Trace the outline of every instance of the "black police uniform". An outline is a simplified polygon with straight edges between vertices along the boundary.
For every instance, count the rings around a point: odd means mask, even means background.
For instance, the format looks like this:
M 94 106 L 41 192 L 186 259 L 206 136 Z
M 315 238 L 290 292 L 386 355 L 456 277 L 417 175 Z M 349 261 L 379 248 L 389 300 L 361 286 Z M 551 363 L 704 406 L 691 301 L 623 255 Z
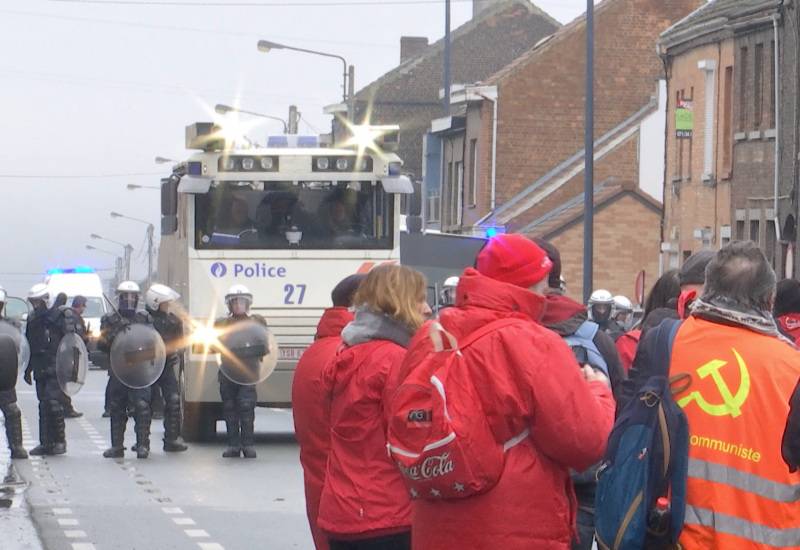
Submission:
M 58 383 L 55 365 L 55 354 L 61 338 L 56 336 L 57 329 L 52 326 L 46 304 L 42 300 L 29 316 L 26 328 L 26 334 L 31 350 L 30 362 L 25 374 L 25 381 L 30 384 L 31 372 L 33 374 L 39 406 L 39 434 L 40 444 L 31 451 L 30 455 L 58 455 L 66 452 L 64 409 L 62 402 L 63 393 Z
M 180 365 L 185 339 L 183 324 L 179 318 L 173 314 L 157 310 L 153 311 L 147 308 L 148 313 L 150 314 L 155 328 L 161 336 L 166 348 L 166 362 L 164 370 L 159 378 L 152 387 L 160 387 L 164 400 L 164 452 L 177 452 L 187 450 L 187 446 L 177 440 L 180 434 L 181 418 L 179 384 L 174 370 Z
M 256 452 L 254 446 L 254 430 L 255 408 L 257 401 L 257 393 L 254 385 L 244 385 L 231 381 L 220 368 L 218 375 L 222 405 L 223 418 L 226 422 L 228 446 L 222 457 L 239 457 L 241 452 L 247 458 L 256 458 Z M 215 327 L 220 328 L 244 321 L 255 321 L 267 326 L 265 319 L 258 315 L 244 315 L 238 316 L 228 315 L 230 316 L 216 320 Z M 228 360 L 223 353 L 221 360 L 223 364 Z M 236 367 L 231 367 L 233 371 Z
M 12 459 L 23 459 L 28 458 L 28 454 L 25 450 L 22 442 L 23 438 L 22 433 L 21 416 L 21 412 L 17 404 L 17 396 L 15 388 L 4 391 L 0 391 L 0 410 L 4 414 L 6 435 Z M 0 317 L 0 322 L 8 323 L 20 331 L 21 338 L 21 327 L 17 322 Z
M 119 458 L 124 456 L 124 437 L 127 421 L 127 405 L 129 400 L 133 403 L 136 439 L 137 458 L 147 458 L 149 454 L 150 427 L 152 416 L 150 405 L 151 391 L 150 387 L 134 389 L 123 384 L 114 373 L 113 369 L 109 369 L 109 378 L 107 390 L 110 417 L 111 447 L 102 454 L 107 458 Z M 98 349 L 109 354 L 114 339 L 131 324 L 145 324 L 153 327 L 152 318 L 145 312 L 123 309 L 118 312 L 104 315 L 101 319 L 101 333 L 98 343 Z
M 86 343 L 88 340 L 87 331 L 82 317 L 73 309 L 65 305 L 51 307 L 47 314 L 51 329 L 50 337 L 53 357 L 55 357 L 62 338 L 68 333 L 77 333 Z M 59 399 L 64 410 L 64 414 L 65 418 L 75 418 L 80 417 L 84 414 L 76 411 L 73 407 L 71 397 L 62 391 Z

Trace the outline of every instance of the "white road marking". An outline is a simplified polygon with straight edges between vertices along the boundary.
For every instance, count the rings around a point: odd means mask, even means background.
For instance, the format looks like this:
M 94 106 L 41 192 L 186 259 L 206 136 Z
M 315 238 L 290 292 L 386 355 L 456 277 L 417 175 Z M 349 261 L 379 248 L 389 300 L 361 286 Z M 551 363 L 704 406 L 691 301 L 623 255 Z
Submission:
M 178 525 L 196 525 L 196 522 L 190 518 L 173 518 L 174 523 Z
M 204 530 L 200 529 L 188 529 L 184 531 L 187 535 L 188 536 L 194 538 L 202 538 L 211 536 Z

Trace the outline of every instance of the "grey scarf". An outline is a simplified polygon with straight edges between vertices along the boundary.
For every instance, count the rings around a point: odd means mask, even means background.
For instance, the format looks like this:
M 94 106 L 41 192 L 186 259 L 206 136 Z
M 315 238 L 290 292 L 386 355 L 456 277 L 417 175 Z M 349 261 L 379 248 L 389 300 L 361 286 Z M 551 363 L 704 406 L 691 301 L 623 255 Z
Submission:
M 406 348 L 413 334 L 411 330 L 399 320 L 389 315 L 375 312 L 365 307 L 355 308 L 355 316 L 353 321 L 346 325 L 341 334 L 343 341 L 350 346 L 377 340 L 388 340 Z
M 697 299 L 692 305 L 692 315 L 713 321 L 721 321 L 729 325 L 738 326 L 765 335 L 775 337 L 795 347 L 794 343 L 783 335 L 778 329 L 774 319 L 769 311 L 754 309 L 748 312 L 743 312 L 723 307 L 717 304 L 707 302 Z

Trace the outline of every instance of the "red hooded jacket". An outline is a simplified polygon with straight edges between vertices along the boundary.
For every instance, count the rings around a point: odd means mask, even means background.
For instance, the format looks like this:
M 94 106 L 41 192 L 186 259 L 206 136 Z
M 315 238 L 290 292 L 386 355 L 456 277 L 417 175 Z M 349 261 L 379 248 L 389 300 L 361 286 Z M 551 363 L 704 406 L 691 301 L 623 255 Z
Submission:
M 399 365 L 407 350 L 396 343 L 385 340 L 373 340 L 368 342 L 341 348 L 337 356 L 327 363 L 323 372 L 323 380 L 331 397 L 330 412 L 330 451 L 318 518 L 319 528 L 332 539 L 353 540 L 378 537 L 411 530 L 411 502 L 399 471 L 387 454 L 386 426 L 383 399 L 388 372 Z
M 796 345 L 800 346 L 799 341 L 800 343 L 800 313 L 790 313 L 778 318 L 777 320 L 782 330 L 793 340 Z
M 340 335 L 342 330 L 355 317 L 346 307 L 333 307 L 324 312 L 318 325 L 315 342 L 305 350 L 296 367 L 292 388 L 292 403 L 296 438 L 300 446 L 300 461 L 303 469 L 307 515 L 317 550 L 328 550 L 327 538 L 318 530 L 317 523 L 320 498 L 324 484 L 326 467 L 330 444 L 330 420 L 329 399 L 322 382 L 322 370 L 326 363 L 331 359 L 342 342 Z
M 561 337 L 538 324 L 545 305 L 545 298 L 523 288 L 489 279 L 469 267 L 459 280 L 457 306 L 442 310 L 440 323 L 459 340 L 482 326 L 502 317 L 517 317 L 531 322 L 502 328 L 482 338 L 463 351 L 468 363 L 476 367 L 473 375 L 497 441 L 507 441 L 529 427 L 530 437 L 508 451 L 504 471 L 497 485 L 487 493 L 466 499 L 441 501 L 412 500 L 412 547 L 416 550 L 440 550 L 446 548 L 468 548 L 472 550 L 569 550 L 576 512 L 569 468 L 584 470 L 601 459 L 614 419 L 615 405 L 609 388 L 601 382 L 586 383 L 570 349 Z M 412 340 L 400 371 L 392 379 L 392 386 L 431 349 L 424 326 Z

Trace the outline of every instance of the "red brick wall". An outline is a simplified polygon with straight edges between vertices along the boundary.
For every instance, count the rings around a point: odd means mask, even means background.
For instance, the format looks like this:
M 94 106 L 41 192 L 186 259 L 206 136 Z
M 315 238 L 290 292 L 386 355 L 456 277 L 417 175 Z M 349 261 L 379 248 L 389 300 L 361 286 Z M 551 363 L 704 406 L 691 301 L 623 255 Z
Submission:
M 613 295 L 622 294 L 634 302 L 634 281 L 638 271 L 644 269 L 646 273 L 645 287 L 649 288 L 659 276 L 659 253 L 660 233 L 659 229 L 660 215 L 628 194 L 595 214 L 594 221 L 594 240 L 593 289 L 608 289 Z M 560 250 L 562 263 L 562 274 L 567 282 L 567 295 L 582 302 L 583 276 L 583 224 L 579 223 L 549 240 Z
M 498 161 L 497 183 L 499 205 L 584 148 L 585 25 L 581 22 L 575 29 L 562 31 L 530 62 L 521 66 L 499 82 Z M 595 138 L 602 136 L 640 110 L 656 92 L 657 81 L 664 78 L 664 67 L 654 48 L 657 35 L 702 4 L 701 0 L 610 0 L 596 13 L 595 70 Z M 612 177 L 637 181 L 638 175 L 634 154 L 638 146 L 634 141 L 596 166 L 595 184 Z M 555 193 L 551 199 L 532 208 L 525 221 L 543 215 L 554 205 L 563 203 L 583 192 L 582 174 Z

